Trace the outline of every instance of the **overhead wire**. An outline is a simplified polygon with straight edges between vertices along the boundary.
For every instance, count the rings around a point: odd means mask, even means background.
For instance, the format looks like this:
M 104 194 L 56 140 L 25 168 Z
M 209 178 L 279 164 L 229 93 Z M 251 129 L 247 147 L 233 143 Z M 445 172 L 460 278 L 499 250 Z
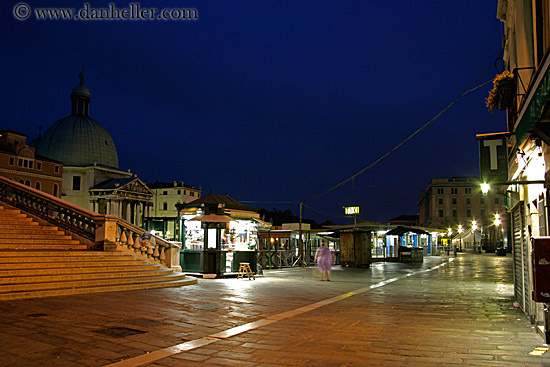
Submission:
M 426 128 L 437 119 L 460 99 L 467 94 L 493 81 L 489 80 L 478 85 L 476 85 L 479 81 L 489 70 L 495 66 L 496 61 L 492 64 L 472 83 L 472 85 L 458 96 L 441 111 L 402 141 L 383 155 L 353 175 L 319 194 L 311 197 L 302 201 L 302 203 L 316 199 L 317 199 L 333 191 L 352 180 L 363 174 L 374 167 L 383 160 L 400 148 L 406 143 Z

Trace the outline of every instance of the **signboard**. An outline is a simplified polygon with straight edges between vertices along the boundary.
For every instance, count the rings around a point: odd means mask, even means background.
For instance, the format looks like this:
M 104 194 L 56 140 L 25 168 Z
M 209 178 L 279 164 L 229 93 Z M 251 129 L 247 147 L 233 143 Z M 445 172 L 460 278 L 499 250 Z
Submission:
M 489 183 L 494 182 L 504 182 L 508 180 L 508 158 L 506 133 L 498 133 L 496 134 L 489 134 L 477 135 L 479 146 L 480 170 L 480 174 L 481 182 Z
M 533 300 L 536 302 L 550 303 L 550 237 L 532 237 L 533 250 L 532 254 L 533 276 Z
M 361 214 L 361 207 L 357 206 L 352 206 L 354 207 L 344 207 L 346 216 L 347 215 L 352 215 Z

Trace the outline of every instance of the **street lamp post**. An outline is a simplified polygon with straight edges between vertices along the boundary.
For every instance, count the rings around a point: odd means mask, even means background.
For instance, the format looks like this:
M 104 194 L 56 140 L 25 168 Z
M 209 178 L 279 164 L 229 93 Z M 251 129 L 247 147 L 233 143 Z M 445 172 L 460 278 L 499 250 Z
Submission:
M 459 251 L 462 252 L 462 235 L 463 229 L 462 225 L 458 225 L 458 232 L 460 236 L 459 239 L 460 242 L 458 243 L 460 244 L 459 247 Z
M 472 232 L 474 237 L 473 240 L 474 249 L 473 247 L 473 253 L 475 253 L 477 252 L 476 237 L 475 232 L 477 228 L 477 222 L 478 221 L 474 220 L 472 222 Z
M 448 257 L 450 253 L 450 248 L 452 244 L 452 229 L 450 228 L 448 228 L 448 234 L 449 242 L 446 247 L 446 253 Z
M 499 227 L 502 222 L 501 221 L 498 213 L 496 214 L 495 215 L 494 223 L 495 227 L 495 243 L 498 249 L 498 237 Z

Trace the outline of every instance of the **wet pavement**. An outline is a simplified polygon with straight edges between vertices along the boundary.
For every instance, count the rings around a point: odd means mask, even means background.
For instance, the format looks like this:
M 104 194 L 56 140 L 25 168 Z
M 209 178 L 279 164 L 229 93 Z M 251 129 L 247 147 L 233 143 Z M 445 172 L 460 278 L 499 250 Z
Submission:
M 230 366 L 550 366 L 550 352 L 537 356 L 529 354 L 539 347 L 544 347 L 543 341 L 523 314 L 513 306 L 512 257 L 459 254 L 457 258 L 427 257 L 422 264 L 375 263 L 368 269 L 334 268 L 330 282 L 321 281 L 315 269 L 307 268 L 266 271 L 254 280 L 230 278 L 226 279 L 200 279 L 197 285 L 178 288 L 71 296 L 0 302 L 0 366 Z

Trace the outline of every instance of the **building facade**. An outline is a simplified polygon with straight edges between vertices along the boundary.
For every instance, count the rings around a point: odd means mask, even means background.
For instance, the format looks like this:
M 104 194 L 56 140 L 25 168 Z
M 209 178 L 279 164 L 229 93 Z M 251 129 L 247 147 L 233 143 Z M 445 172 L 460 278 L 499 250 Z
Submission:
M 57 197 L 61 197 L 62 187 L 63 163 L 43 157 L 36 154 L 35 147 L 29 146 L 26 142 L 27 136 L 12 130 L 0 130 L 0 175 L 34 188 Z
M 535 1 L 527 0 L 498 0 L 497 17 L 504 23 L 503 56 L 506 72 L 513 87 L 506 91 L 501 84 L 495 84 L 494 95 L 498 97 L 498 109 L 506 111 L 507 121 L 508 184 L 506 188 L 508 196 L 508 208 L 511 218 L 510 229 L 512 236 L 514 263 L 514 289 L 516 301 L 525 314 L 529 316 L 539 332 L 550 342 L 548 310 L 546 305 L 550 303 L 550 297 L 544 297 L 550 293 L 550 282 L 536 284 L 537 277 L 544 275 L 550 278 L 550 267 L 541 262 L 534 265 L 533 251 L 537 248 L 538 238 L 542 237 L 548 239 L 548 189 L 550 185 L 550 111 L 549 107 L 550 93 L 550 0 Z M 504 73 L 494 78 L 502 78 Z
M 481 192 L 479 177 L 451 177 L 453 178 L 432 179 L 426 190 L 421 192 L 419 202 L 419 226 L 424 227 L 447 229 L 451 228 L 451 234 L 458 234 L 459 228 L 465 230 L 471 228 L 474 223 L 484 235 L 486 250 L 490 251 L 497 247 L 497 241 L 503 245 L 507 244 L 508 233 L 504 225 L 495 228 L 494 220 L 497 213 L 502 223 L 507 223 L 507 212 L 505 208 L 506 196 L 502 189 L 496 188 L 486 195 Z
M 175 239 L 176 234 L 178 227 L 178 211 L 175 204 L 184 204 L 195 200 L 201 197 L 201 188 L 196 189 L 194 185 L 188 185 L 181 181 L 165 182 L 157 182 L 151 184 L 147 184 L 148 188 L 153 192 L 153 204 L 147 219 L 148 223 L 147 225 L 148 229 L 154 231 L 160 236 L 167 239 Z

